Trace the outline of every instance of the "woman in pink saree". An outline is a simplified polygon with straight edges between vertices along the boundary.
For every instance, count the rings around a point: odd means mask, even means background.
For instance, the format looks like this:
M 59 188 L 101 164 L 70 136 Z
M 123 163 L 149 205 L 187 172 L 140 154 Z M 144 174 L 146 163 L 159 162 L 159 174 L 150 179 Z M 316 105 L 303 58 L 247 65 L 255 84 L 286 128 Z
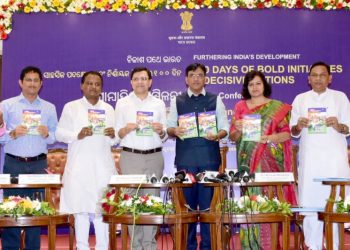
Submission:
M 292 172 L 292 145 L 289 126 L 289 114 L 292 106 L 270 98 L 271 92 L 271 87 L 267 82 L 263 73 L 258 71 L 251 71 L 245 75 L 242 93 L 243 99 L 236 104 L 234 108 L 234 113 L 230 130 L 230 139 L 236 142 L 237 160 L 237 165 L 239 170 L 247 170 L 251 173 L 262 172 Z M 270 243 L 271 231 L 269 224 L 262 224 L 257 226 L 242 228 L 240 233 L 241 239 L 242 249 L 271 249 Z M 261 137 L 258 130 L 259 136 L 255 139 L 249 138 L 250 134 L 254 136 L 254 131 L 246 133 L 242 137 L 243 123 L 243 118 L 247 119 L 247 115 L 256 119 L 255 123 L 261 124 Z M 294 186 L 290 185 L 284 187 L 284 191 L 285 199 L 292 204 L 297 204 Z M 250 195 L 255 194 L 267 193 L 261 188 L 249 189 Z

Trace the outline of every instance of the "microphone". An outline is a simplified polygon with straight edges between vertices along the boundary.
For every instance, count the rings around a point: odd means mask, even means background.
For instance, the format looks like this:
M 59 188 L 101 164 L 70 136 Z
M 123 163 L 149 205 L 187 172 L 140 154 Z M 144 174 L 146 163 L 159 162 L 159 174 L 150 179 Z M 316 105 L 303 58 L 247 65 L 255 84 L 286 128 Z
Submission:
M 226 174 L 228 173 L 222 172 L 224 173 L 220 173 L 215 177 L 218 179 L 222 180 L 222 182 L 230 182 L 231 180 L 231 178 Z
M 230 181 L 232 182 L 235 174 L 235 171 L 230 169 L 227 169 L 225 170 L 227 175 L 230 177 Z
M 168 177 L 167 176 L 166 174 L 162 176 L 160 182 L 166 184 L 168 184 L 170 182 L 170 178 Z
M 255 174 L 253 173 L 250 174 L 244 170 L 242 171 L 242 170 L 235 173 L 233 178 L 233 182 L 244 182 L 246 183 L 250 181 L 254 181 L 255 177 Z
M 245 172 L 239 171 L 237 171 L 234 175 L 232 179 L 233 182 L 241 182 L 243 176 Z
M 18 184 L 18 176 L 11 176 L 10 179 L 10 183 L 13 184 Z
M 197 182 L 201 182 L 203 179 L 205 175 L 205 172 L 199 172 L 201 173 L 197 173 L 195 177 L 195 179 Z
M 208 182 L 219 183 L 223 183 L 224 181 L 223 180 L 216 177 L 204 177 L 204 182 Z
M 158 180 L 156 176 L 155 175 L 154 173 L 150 178 L 149 182 L 153 184 L 154 184 L 158 183 Z
M 192 173 L 187 173 L 185 178 L 185 182 L 188 183 L 196 183 L 196 179 Z
M 175 175 L 174 182 L 175 183 L 183 183 L 185 180 L 186 175 L 186 171 L 184 170 L 179 170 L 181 171 L 177 171 L 174 175 Z

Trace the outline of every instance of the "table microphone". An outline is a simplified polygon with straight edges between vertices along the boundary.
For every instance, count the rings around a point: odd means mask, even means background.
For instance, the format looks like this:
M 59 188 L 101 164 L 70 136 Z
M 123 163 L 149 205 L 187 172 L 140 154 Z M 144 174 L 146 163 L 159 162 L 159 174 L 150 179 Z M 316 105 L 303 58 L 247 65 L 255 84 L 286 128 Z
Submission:
M 170 181 L 169 177 L 166 176 L 168 175 L 164 175 L 163 177 L 162 175 L 160 182 L 166 184 L 168 184 Z
M 186 171 L 184 170 L 179 170 L 181 171 L 177 171 L 174 175 L 175 176 L 174 181 L 176 183 L 183 183 L 185 180 L 186 175 Z
M 218 179 L 222 180 L 222 182 L 230 182 L 231 180 L 230 176 L 226 175 L 228 174 L 224 172 L 223 173 L 219 173 L 216 177 Z
M 150 183 L 154 184 L 158 183 L 158 180 L 156 176 L 154 175 L 156 174 L 153 174 L 150 179 L 150 181 L 149 179 Z

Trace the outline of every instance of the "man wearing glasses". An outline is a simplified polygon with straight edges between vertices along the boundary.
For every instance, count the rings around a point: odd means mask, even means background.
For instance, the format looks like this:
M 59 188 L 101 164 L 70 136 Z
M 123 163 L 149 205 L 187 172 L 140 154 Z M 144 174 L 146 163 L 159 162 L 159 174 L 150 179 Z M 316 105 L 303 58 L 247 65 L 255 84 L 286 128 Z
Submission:
M 56 109 L 54 105 L 40 98 L 38 94 L 42 86 L 42 73 L 40 69 L 32 66 L 23 68 L 20 75 L 19 84 L 21 90 L 21 94 L 6 100 L 1 103 L 1 109 L 3 113 L 3 120 L 6 124 L 6 132 L 1 138 L 1 142 L 4 146 L 5 158 L 3 172 L 5 174 L 9 174 L 13 177 L 18 177 L 19 174 L 46 174 L 48 145 L 55 143 L 55 132 L 57 124 L 57 118 Z M 20 249 L 21 228 L 17 227 L 5 228 L 2 233 L 2 249 Z M 25 249 L 40 249 L 40 227 L 27 227 L 25 230 Z M 33 198 L 33 194 L 39 191 L 36 189 L 4 189 L 4 197 L 8 197 L 14 195 Z
M 311 66 L 308 78 L 312 90 L 298 95 L 293 102 L 292 114 L 290 124 L 292 136 L 300 138 L 299 149 L 299 197 L 300 205 L 304 207 L 323 208 L 329 195 L 330 188 L 313 179 L 317 178 L 343 177 L 342 178 L 350 177 L 350 171 L 348 163 L 347 142 L 345 137 L 349 135 L 350 117 L 350 104 L 346 95 L 342 92 L 327 88 L 333 79 L 330 70 L 330 66 L 323 62 L 316 62 Z M 303 222 L 304 228 L 305 242 L 309 249 L 322 249 L 323 222 L 319 221 L 316 213 L 307 213 Z M 334 227 L 334 249 L 338 249 L 337 227 Z
M 193 63 L 186 68 L 186 79 L 187 91 L 178 96 L 171 101 L 170 111 L 167 124 L 168 128 L 167 132 L 169 136 L 176 137 L 176 149 L 175 164 L 178 170 L 184 170 L 195 175 L 207 170 L 214 171 L 218 171 L 221 161 L 219 144 L 219 140 L 227 136 L 229 130 L 229 126 L 225 107 L 221 99 L 216 95 L 205 90 L 205 83 L 206 69 L 203 64 Z M 188 136 L 188 129 L 183 125 L 179 125 L 179 117 L 186 117 L 194 116 L 198 127 L 198 114 L 213 114 L 213 120 L 216 121 L 216 127 L 217 133 L 207 133 L 203 136 L 200 135 Z M 196 183 L 192 188 L 185 188 L 184 192 L 188 205 L 194 210 L 204 210 L 209 208 L 213 192 L 212 189 Z M 200 249 L 211 249 L 210 232 L 209 224 L 200 224 L 200 230 L 201 236 Z M 192 250 L 197 249 L 196 228 L 196 223 L 189 226 L 187 249 Z M 202 129 L 194 129 L 199 131 Z
M 136 67 L 131 72 L 131 84 L 133 91 L 127 96 L 118 100 L 115 110 L 116 118 L 116 124 L 115 129 L 119 138 L 121 139 L 120 144 L 122 148 L 120 163 L 122 174 L 145 174 L 150 177 L 154 174 L 159 181 L 163 173 L 164 161 L 162 151 L 162 143 L 167 139 L 166 130 L 166 112 L 165 103 L 161 100 L 153 96 L 149 91 L 152 85 L 152 76 L 150 70 L 144 67 Z M 129 234 L 134 235 L 132 245 L 132 249 L 157 249 L 157 244 L 155 238 L 157 230 L 157 226 L 135 226 L 133 233 L 131 225 L 129 228 Z M 140 189 L 137 195 L 149 194 L 159 196 L 160 193 L 159 189 Z

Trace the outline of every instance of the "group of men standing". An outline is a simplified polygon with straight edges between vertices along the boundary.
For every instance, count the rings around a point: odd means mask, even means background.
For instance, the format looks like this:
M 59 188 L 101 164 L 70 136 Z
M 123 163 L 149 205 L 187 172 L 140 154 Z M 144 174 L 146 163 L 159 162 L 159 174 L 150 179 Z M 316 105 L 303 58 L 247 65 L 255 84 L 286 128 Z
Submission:
M 42 85 L 42 74 L 39 68 L 29 66 L 23 69 L 20 76 L 19 84 L 22 90 L 20 95 L 1 102 L 0 123 L 0 142 L 4 144 L 5 160 L 3 172 L 13 175 L 24 174 L 45 173 L 47 146 L 57 140 L 68 144 L 68 155 L 63 180 L 61 195 L 60 212 L 74 213 L 77 249 L 90 249 L 88 241 L 90 221 L 94 224 L 96 236 L 96 249 L 108 249 L 108 227 L 102 220 L 99 202 L 111 176 L 115 173 L 114 161 L 109 147 L 118 143 L 122 147 L 120 165 L 123 174 L 155 174 L 158 179 L 162 176 L 164 167 L 162 144 L 168 137 L 176 137 L 176 151 L 175 164 L 178 170 L 184 170 L 194 174 L 208 170 L 217 171 L 221 163 L 219 141 L 228 135 L 229 125 L 225 107 L 220 97 L 205 90 L 206 68 L 203 64 L 195 63 L 186 67 L 186 91 L 172 100 L 167 118 L 165 103 L 151 94 L 152 76 L 149 69 L 142 67 L 133 69 L 130 75 L 132 92 L 117 102 L 115 109 L 100 99 L 103 85 L 103 78 L 97 71 L 89 71 L 82 76 L 80 87 L 84 97 L 66 104 L 58 123 L 55 106 L 40 98 L 38 94 Z M 350 177 L 350 173 L 347 163 L 347 145 L 345 137 L 349 134 L 350 118 L 350 104 L 345 94 L 327 88 L 332 79 L 329 66 L 323 63 L 312 66 L 309 75 L 309 80 L 312 90 L 296 97 L 293 106 L 291 123 L 292 135 L 301 136 L 300 149 L 300 162 L 301 180 L 300 185 L 301 205 L 324 205 L 328 192 L 324 189 L 324 197 L 310 204 L 310 191 L 320 187 L 309 179 L 324 170 L 325 176 L 340 177 Z M 198 114 L 198 112 L 215 111 L 218 133 L 200 137 L 181 139 L 186 130 L 178 123 L 179 116 L 190 113 Z M 310 135 L 305 131 L 308 124 L 307 109 L 314 106 L 327 108 L 327 126 L 332 127 L 331 132 L 324 135 Z M 209 208 L 213 190 L 198 184 L 184 190 L 187 203 L 193 210 Z M 136 227 L 132 249 L 156 249 L 156 227 L 150 226 Z M 19 249 L 20 229 L 16 228 L 3 229 L 2 244 L 3 249 Z M 22 121 L 24 109 L 40 114 L 40 124 L 37 128 L 37 133 L 31 133 Z M 40 228 L 26 228 L 26 249 L 40 249 Z M 96 134 L 92 127 L 88 125 L 89 113 L 102 111 L 105 118 L 105 126 L 102 132 Z M 143 112 L 152 117 L 151 133 L 140 135 L 139 126 L 136 121 L 139 112 Z M 320 249 L 319 238 L 322 246 L 322 232 L 313 230 L 314 225 L 307 222 L 312 233 L 306 235 L 306 242 L 311 249 Z M 211 249 L 209 224 L 202 224 L 200 228 L 201 238 L 200 249 Z M 196 225 L 192 224 L 189 229 L 187 249 L 197 249 Z M 15 189 L 4 191 L 4 196 L 15 195 L 32 196 L 34 190 Z M 143 190 L 154 195 L 160 195 L 158 190 Z

